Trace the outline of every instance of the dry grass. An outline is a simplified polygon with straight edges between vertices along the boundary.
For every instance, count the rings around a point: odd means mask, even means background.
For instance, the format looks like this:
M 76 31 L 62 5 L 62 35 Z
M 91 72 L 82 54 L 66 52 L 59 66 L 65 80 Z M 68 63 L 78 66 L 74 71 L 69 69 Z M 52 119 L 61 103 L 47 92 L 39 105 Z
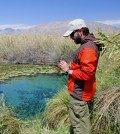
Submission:
M 56 65 L 57 62 L 62 59 L 69 61 L 73 55 L 74 50 L 75 46 L 73 42 L 70 42 L 72 41 L 56 35 L 45 35 L 47 36 L 41 35 L 1 35 L 0 38 L 0 63 L 27 63 L 51 65 Z
M 110 89 L 106 90 L 99 95 L 98 95 L 96 100 L 95 98 L 95 103 L 93 111 L 94 115 L 95 113 L 93 120 L 94 120 L 93 122 L 93 126 L 92 124 L 94 134 L 100 134 L 104 133 L 109 134 L 107 133 L 114 132 L 116 134 L 118 134 L 120 131 L 120 87 L 114 87 L 112 88 L 108 88 Z

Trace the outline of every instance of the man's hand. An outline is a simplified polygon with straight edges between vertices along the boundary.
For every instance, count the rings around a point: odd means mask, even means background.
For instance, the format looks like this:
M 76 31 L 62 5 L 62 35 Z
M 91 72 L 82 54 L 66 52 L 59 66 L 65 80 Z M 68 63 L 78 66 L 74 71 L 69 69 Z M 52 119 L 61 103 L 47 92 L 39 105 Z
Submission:
M 60 61 L 58 64 L 58 66 L 62 71 L 66 72 L 69 68 L 69 67 L 68 63 L 64 61 Z

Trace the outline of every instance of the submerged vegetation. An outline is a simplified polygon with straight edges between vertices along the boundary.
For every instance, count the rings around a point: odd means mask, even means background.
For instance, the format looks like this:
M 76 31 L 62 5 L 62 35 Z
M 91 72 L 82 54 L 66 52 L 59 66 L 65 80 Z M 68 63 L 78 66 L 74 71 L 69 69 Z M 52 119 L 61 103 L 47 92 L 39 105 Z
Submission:
M 23 76 L 28 76 L 37 74 L 41 73 L 45 74 L 43 73 L 56 73 L 61 72 L 54 66 L 49 66 L 41 65 L 43 66 L 38 65 L 26 64 L 18 64 L 20 65 L 14 64 L 15 65 L 9 64 L 10 65 L 5 64 L 7 65 L 0 65 L 0 81 L 3 81 L 12 77 Z
M 68 62 L 72 59 L 74 52 L 78 46 L 76 46 L 70 41 L 61 37 L 55 36 L 47 36 L 33 35 L 5 36 L 0 36 L 0 62 L 7 65 L 0 65 L 0 81 L 10 78 L 14 76 L 27 75 L 33 75 L 39 73 L 49 73 L 60 72 L 55 66 L 45 66 L 48 65 L 56 65 L 57 62 L 62 59 L 67 60 Z M 97 71 L 97 92 L 94 99 L 94 107 L 91 112 L 92 134 L 119 134 L 120 130 L 120 69 L 120 34 L 114 35 L 106 35 L 98 31 L 97 36 L 100 38 L 100 42 L 105 44 L 103 51 L 101 54 Z M 3 97 L 0 93 L 0 133 L 7 134 L 65 134 L 69 134 L 69 117 L 68 113 L 69 103 L 69 95 L 65 84 L 65 88 L 56 94 L 52 99 L 48 100 L 45 111 L 42 115 L 40 114 L 36 115 L 33 119 L 29 120 L 23 120 L 16 118 L 14 113 L 12 110 L 5 106 Z M 23 64 L 20 63 L 28 63 L 41 64 L 42 66 L 39 65 Z M 8 63 L 17 63 L 17 65 L 8 65 Z

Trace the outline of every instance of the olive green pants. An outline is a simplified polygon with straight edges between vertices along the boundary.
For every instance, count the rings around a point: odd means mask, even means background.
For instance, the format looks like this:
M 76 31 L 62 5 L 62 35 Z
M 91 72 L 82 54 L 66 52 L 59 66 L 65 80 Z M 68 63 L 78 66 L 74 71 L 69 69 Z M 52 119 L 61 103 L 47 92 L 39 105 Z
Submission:
M 92 133 L 89 131 L 91 131 L 90 126 L 90 116 L 89 112 L 88 103 L 85 101 L 81 101 L 76 99 L 71 96 L 70 97 L 70 104 L 69 108 L 70 107 L 69 109 L 71 126 L 70 130 L 70 134 L 88 134 Z

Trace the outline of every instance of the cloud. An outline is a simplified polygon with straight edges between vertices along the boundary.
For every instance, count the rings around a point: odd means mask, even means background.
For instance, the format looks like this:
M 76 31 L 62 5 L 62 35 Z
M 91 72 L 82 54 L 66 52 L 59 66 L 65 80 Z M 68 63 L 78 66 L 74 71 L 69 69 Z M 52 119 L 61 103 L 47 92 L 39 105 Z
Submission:
M 120 25 L 120 20 L 107 20 L 103 21 L 95 21 L 97 22 L 110 25 Z
M 6 28 L 19 29 L 26 29 L 34 27 L 36 25 L 33 25 L 29 26 L 31 25 L 18 24 L 8 24 L 4 25 L 0 25 L 0 29 L 2 29 L 2 30 Z

